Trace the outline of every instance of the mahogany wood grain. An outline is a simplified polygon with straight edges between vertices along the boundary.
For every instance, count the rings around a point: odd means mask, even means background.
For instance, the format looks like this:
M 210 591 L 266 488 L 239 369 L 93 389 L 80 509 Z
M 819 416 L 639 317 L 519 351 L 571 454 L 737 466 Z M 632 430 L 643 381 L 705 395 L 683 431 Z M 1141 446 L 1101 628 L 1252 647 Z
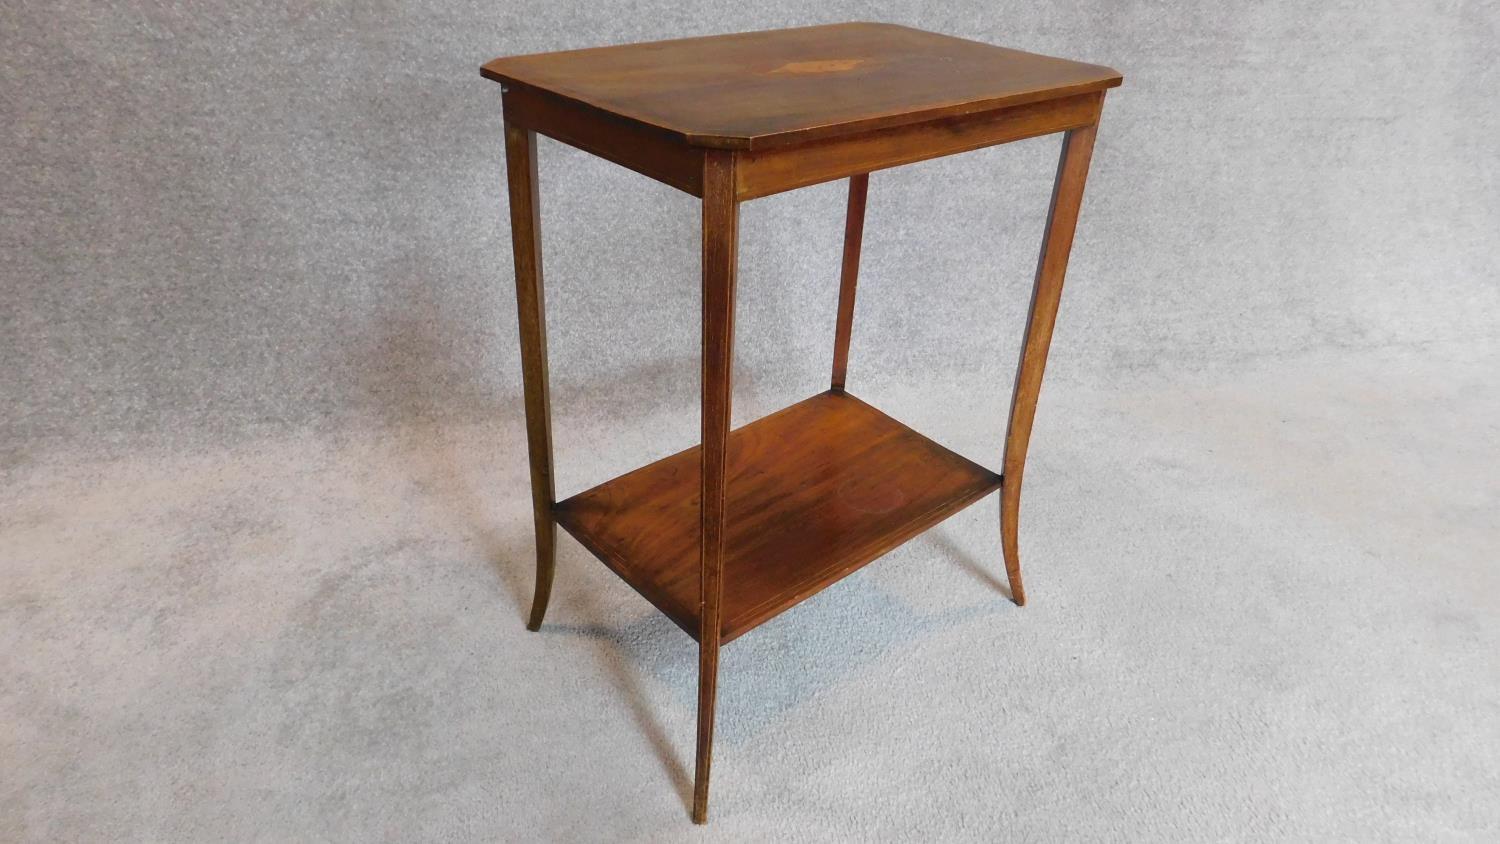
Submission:
M 507 85 L 503 97 L 503 107 L 507 122 L 521 125 L 559 141 L 581 149 L 696 196 L 702 196 L 703 150 L 689 146 L 659 130 L 585 108 L 573 102 L 519 85 Z
M 831 388 L 838 391 L 844 390 L 847 376 L 848 353 L 852 335 L 852 325 L 868 188 L 868 174 L 857 174 L 850 177 L 839 296 L 837 311 Z
M 739 172 L 738 195 L 743 201 L 836 179 L 1085 126 L 1097 112 L 1102 94 L 1090 93 L 1049 101 L 838 137 L 799 146 L 744 153 Z
M 551 513 L 554 499 L 553 458 L 548 377 L 537 164 L 535 133 L 507 122 L 505 128 L 507 168 L 528 449 L 536 549 L 536 580 L 533 604 L 527 626 L 534 631 L 540 628 L 548 605 L 555 569 L 556 526 Z
M 735 430 L 729 437 L 721 642 L 731 641 L 839 580 L 1002 485 L 999 475 L 946 449 L 849 394 L 827 391 Z M 699 449 L 693 447 L 560 502 L 555 509 L 559 523 L 633 587 L 692 635 L 700 635 L 698 576 Z
M 481 69 L 488 78 L 547 91 L 597 111 L 663 130 L 694 146 L 739 149 L 763 149 L 1107 89 L 1121 83 L 1121 75 L 1110 68 L 1038 55 L 891 24 L 859 22 L 624 45 L 494 59 Z
M 692 816 L 695 823 L 706 823 L 721 625 L 726 511 L 726 456 L 732 404 L 732 359 L 737 259 L 738 203 L 734 195 L 735 155 L 714 149 L 705 155 L 702 182 L 702 341 L 701 428 L 698 545 L 698 633 L 700 657 L 696 768 Z
M 1018 519 L 1023 473 L 1039 394 L 1096 133 L 1096 124 L 1065 134 L 1037 268 L 1021 356 L 1014 385 L 1003 459 L 1004 484 L 1002 488 L 1000 514 L 1003 554 L 1014 603 L 1024 606 L 1026 598 L 1021 576 L 1018 546 Z

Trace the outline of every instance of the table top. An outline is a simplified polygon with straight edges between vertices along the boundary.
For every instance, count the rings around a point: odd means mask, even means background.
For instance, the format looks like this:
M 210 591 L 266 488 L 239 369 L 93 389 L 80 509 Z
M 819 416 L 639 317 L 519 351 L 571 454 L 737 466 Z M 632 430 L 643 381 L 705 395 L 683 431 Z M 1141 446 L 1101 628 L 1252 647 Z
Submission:
M 482 67 L 482 75 L 498 81 L 526 86 L 668 133 L 693 146 L 745 149 L 802 142 L 1103 90 L 1120 84 L 1123 76 L 1111 68 L 1044 56 L 890 24 L 850 23 L 644 43 L 494 59 Z

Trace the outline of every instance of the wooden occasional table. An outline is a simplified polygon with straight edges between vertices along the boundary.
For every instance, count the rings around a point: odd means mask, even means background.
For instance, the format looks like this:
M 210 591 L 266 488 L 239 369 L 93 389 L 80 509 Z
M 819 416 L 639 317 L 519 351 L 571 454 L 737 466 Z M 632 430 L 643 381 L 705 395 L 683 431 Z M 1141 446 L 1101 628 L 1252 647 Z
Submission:
M 700 680 L 693 820 L 705 822 L 719 648 L 998 488 L 1001 492 L 1001 542 L 1013 600 L 1024 604 L 1017 547 L 1019 496 L 1029 437 L 1104 94 L 1123 80 L 1117 71 L 892 25 L 851 23 L 501 58 L 482 66 L 483 76 L 501 82 L 537 557 L 536 591 L 528 628 L 538 630 L 550 597 L 558 523 L 700 644 Z M 876 170 L 1055 132 L 1065 132 L 1014 389 L 1000 474 L 982 467 L 939 445 L 846 392 L 845 385 L 868 177 Z M 570 144 L 702 198 L 702 351 L 701 444 L 559 502 L 554 496 L 539 222 L 536 132 Z M 850 183 L 830 390 L 730 432 L 731 374 L 739 203 L 843 177 Z

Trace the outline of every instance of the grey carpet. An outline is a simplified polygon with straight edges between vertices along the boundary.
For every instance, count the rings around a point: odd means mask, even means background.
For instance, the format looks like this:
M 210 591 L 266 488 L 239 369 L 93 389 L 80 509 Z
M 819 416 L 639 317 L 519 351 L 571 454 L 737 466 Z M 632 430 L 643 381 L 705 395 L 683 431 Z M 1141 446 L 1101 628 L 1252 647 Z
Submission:
M 0 15 L 0 361 L 0 840 L 1496 840 L 1500 832 L 1500 269 L 1496 3 L 1182 4 L 734 4 L 228 4 L 196 4 L 9 4 Z M 544 630 L 525 632 L 531 552 L 497 92 L 476 67 L 496 54 L 866 17 L 1118 66 L 1127 81 L 1108 101 L 1033 443 L 1020 537 L 1031 605 L 1005 601 L 993 497 L 727 648 L 709 829 L 687 823 L 695 683 L 694 645 L 570 539 L 561 541 L 557 592 Z M 873 176 L 850 390 L 973 459 L 994 466 L 1057 140 L 1041 139 Z M 560 493 L 566 495 L 692 442 L 696 434 L 696 205 L 671 190 L 544 140 L 542 184 Z M 827 185 L 750 204 L 744 209 L 735 418 L 743 422 L 823 388 L 834 312 L 843 186 Z

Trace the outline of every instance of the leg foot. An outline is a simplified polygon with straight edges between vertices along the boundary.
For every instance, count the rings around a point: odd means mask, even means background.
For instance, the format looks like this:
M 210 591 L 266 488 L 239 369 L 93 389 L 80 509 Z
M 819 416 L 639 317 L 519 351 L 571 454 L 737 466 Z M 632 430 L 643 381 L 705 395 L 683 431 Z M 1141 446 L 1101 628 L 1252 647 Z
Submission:
M 692 819 L 695 824 L 706 824 L 708 815 L 708 796 L 715 711 L 717 660 L 717 645 L 700 645 L 700 681 L 695 779 L 693 796 Z
M 702 675 L 697 682 L 697 768 L 693 776 L 693 823 L 708 823 L 708 774 L 714 752 L 714 675 Z
M 1018 521 L 1019 495 L 1010 495 L 1002 485 L 1000 513 L 1002 548 L 1012 599 L 1017 606 L 1024 606 L 1026 602 L 1025 593 L 1021 575 L 1018 548 Z
M 536 541 L 537 549 L 536 583 L 533 602 L 527 626 L 527 630 L 538 631 L 544 618 L 549 602 L 555 570 L 555 549 L 556 525 L 549 518 L 545 527 L 538 525 Z

